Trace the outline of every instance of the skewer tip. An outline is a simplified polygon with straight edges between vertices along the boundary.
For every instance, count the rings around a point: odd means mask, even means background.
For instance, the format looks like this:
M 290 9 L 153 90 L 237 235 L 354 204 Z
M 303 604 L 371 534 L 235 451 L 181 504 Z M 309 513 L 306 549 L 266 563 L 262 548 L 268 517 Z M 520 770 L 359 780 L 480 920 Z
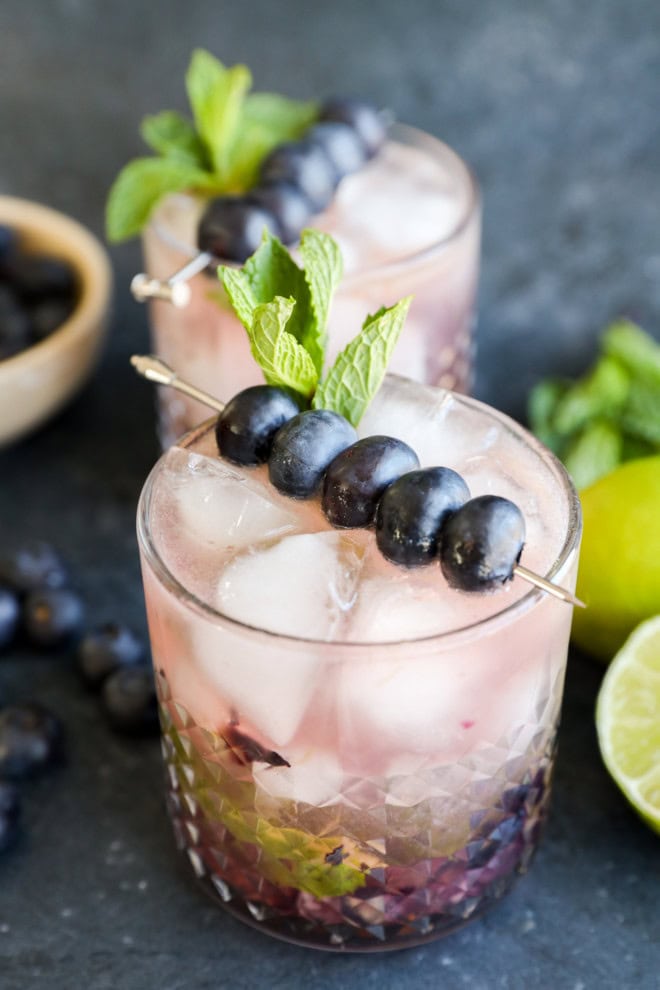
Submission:
M 154 382 L 165 385 L 171 384 L 176 377 L 175 372 L 163 361 L 153 355 L 131 355 L 130 362 L 138 374 L 147 379 Z

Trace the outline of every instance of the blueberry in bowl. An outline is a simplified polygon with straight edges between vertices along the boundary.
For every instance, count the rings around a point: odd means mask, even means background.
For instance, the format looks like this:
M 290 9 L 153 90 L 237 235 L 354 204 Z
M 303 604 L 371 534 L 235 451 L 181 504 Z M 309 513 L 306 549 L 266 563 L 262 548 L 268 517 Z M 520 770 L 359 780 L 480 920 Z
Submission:
M 86 381 L 98 358 L 106 324 L 111 287 L 111 269 L 105 249 L 91 233 L 74 220 L 43 205 L 12 197 L 0 196 L 0 448 L 32 432 L 66 403 Z

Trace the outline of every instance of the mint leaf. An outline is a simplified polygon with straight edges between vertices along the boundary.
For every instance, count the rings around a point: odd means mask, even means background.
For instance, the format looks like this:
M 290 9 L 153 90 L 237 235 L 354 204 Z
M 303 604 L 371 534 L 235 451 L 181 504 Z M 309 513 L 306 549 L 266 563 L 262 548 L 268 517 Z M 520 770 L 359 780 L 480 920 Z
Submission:
M 577 489 L 583 489 L 611 471 L 621 463 L 622 455 L 622 438 L 620 430 L 612 423 L 602 420 L 594 420 L 578 436 L 571 445 L 564 459 L 564 464 Z
M 188 163 L 172 158 L 141 158 L 129 163 L 120 173 L 110 190 L 106 210 L 106 232 L 109 241 L 116 242 L 137 235 L 147 222 L 153 208 L 164 195 L 192 188 L 204 188 L 208 181 L 208 174 Z
M 569 388 L 563 397 L 559 400 L 552 422 L 554 430 L 562 436 L 567 436 L 580 429 L 595 417 L 605 416 L 609 418 L 615 418 L 622 408 L 627 398 L 630 387 L 630 375 L 617 359 L 609 356 L 603 356 L 598 361 L 591 372 Z
M 140 130 L 142 138 L 154 151 L 166 157 L 175 158 L 198 167 L 203 170 L 208 170 L 210 165 L 205 148 L 192 123 L 176 111 L 163 111 L 157 114 L 144 117 Z
M 251 188 L 257 182 L 260 165 L 266 156 L 279 144 L 298 139 L 319 115 L 317 103 L 293 101 L 273 93 L 255 93 L 247 96 L 244 102 L 241 120 L 231 152 L 231 159 L 228 165 L 227 181 L 234 188 L 242 190 Z
M 303 263 L 305 281 L 308 287 L 310 300 L 309 318 L 304 328 L 302 342 L 312 358 L 319 375 L 322 373 L 327 340 L 327 324 L 332 296 L 341 279 L 343 271 L 343 263 L 339 248 L 335 241 L 328 235 L 312 229 L 308 229 L 302 232 L 300 251 Z
M 332 409 L 344 416 L 356 427 L 382 381 L 392 352 L 401 332 L 412 297 L 406 297 L 391 307 L 382 309 L 367 318 L 359 335 L 351 341 L 337 357 L 327 376 L 314 395 L 312 407 Z
M 218 274 L 224 284 L 230 301 L 239 319 L 249 332 L 252 326 L 255 308 L 259 305 L 270 302 L 277 296 L 292 297 L 297 301 L 286 330 L 299 342 L 303 341 L 310 311 L 310 297 L 305 275 L 292 259 L 289 253 L 277 238 L 265 230 L 261 244 L 255 253 L 249 258 L 241 269 L 220 266 Z
M 532 389 L 528 398 L 528 419 L 532 430 L 538 438 L 556 454 L 560 454 L 563 444 L 561 435 L 553 428 L 553 421 L 558 404 L 569 388 L 569 383 L 560 380 L 546 379 L 536 384 Z
M 246 66 L 237 65 L 227 70 L 221 62 L 205 50 L 197 49 L 193 54 L 186 76 L 186 86 L 198 133 L 206 149 L 219 182 L 226 183 L 230 172 L 231 153 L 236 136 L 245 96 L 251 85 L 251 75 Z
M 625 433 L 633 437 L 647 442 L 660 450 L 660 386 L 641 380 L 633 383 L 629 393 L 628 400 L 620 416 L 620 423 Z
M 255 307 L 252 325 L 248 332 L 253 356 L 263 370 L 266 381 L 270 384 L 292 389 L 308 398 L 312 395 L 317 384 L 318 376 L 311 358 L 304 348 L 286 328 L 287 324 L 295 306 L 295 300 L 277 297 L 270 302 Z
M 628 320 L 619 320 L 612 324 L 605 332 L 602 339 L 602 345 L 605 353 L 616 359 L 637 379 L 650 382 L 660 388 L 660 345 L 648 334 L 635 324 Z

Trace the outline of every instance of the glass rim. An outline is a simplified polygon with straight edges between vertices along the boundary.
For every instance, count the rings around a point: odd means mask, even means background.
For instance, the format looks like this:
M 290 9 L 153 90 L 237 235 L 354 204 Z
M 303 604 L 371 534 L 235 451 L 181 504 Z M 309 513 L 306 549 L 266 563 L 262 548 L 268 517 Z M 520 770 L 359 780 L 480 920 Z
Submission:
M 400 137 L 404 143 L 420 145 L 429 149 L 436 155 L 442 154 L 450 158 L 461 175 L 461 183 L 468 190 L 463 207 L 450 230 L 445 234 L 422 248 L 384 262 L 351 271 L 344 275 L 337 291 L 341 293 L 344 288 L 350 288 L 355 281 L 362 281 L 366 278 L 392 277 L 400 270 L 431 260 L 457 241 L 481 209 L 481 196 L 479 183 L 473 170 L 461 156 L 448 144 L 431 134 L 413 126 L 396 122 L 390 126 L 389 134 L 394 138 Z M 157 237 L 171 248 L 183 255 L 185 259 L 192 259 L 198 253 L 198 249 L 175 236 L 164 221 L 158 219 L 157 214 L 148 222 L 147 229 L 152 229 Z M 173 194 L 176 198 L 192 200 L 198 198 L 194 194 L 182 192 Z M 217 263 L 232 267 L 239 267 L 237 263 L 217 258 Z M 314 226 L 312 217 L 309 226 Z
M 548 594 L 533 586 L 524 594 L 493 614 L 458 628 L 412 639 L 377 641 L 325 640 L 274 632 L 230 617 L 202 600 L 183 585 L 166 564 L 155 547 L 149 524 L 149 514 L 154 485 L 166 456 L 166 450 L 156 462 L 143 485 L 137 508 L 137 535 L 140 548 L 158 582 L 188 608 L 214 622 L 226 625 L 235 630 L 259 635 L 270 641 L 275 640 L 280 644 L 290 644 L 293 649 L 305 644 L 333 651 L 359 651 L 367 654 L 375 650 L 388 652 L 399 650 L 404 646 L 419 648 L 453 645 L 490 633 L 517 620 L 542 603 Z M 578 494 L 565 468 L 555 455 L 527 430 L 506 414 L 474 398 L 452 393 L 457 400 L 484 411 L 530 447 L 553 471 L 565 497 L 568 511 L 565 538 L 557 556 L 543 576 L 550 581 L 562 572 L 580 542 L 582 521 Z M 176 446 L 184 449 L 211 428 L 217 418 L 211 417 L 178 439 Z M 557 600 L 557 607 L 570 608 L 569 604 Z

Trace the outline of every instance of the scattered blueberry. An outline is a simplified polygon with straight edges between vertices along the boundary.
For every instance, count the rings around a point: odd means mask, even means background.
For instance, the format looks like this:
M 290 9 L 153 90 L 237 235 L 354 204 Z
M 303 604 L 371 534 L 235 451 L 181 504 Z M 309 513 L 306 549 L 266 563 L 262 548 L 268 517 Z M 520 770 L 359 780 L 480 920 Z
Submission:
M 249 201 L 266 210 L 275 218 L 280 238 L 285 245 L 293 244 L 298 241 L 301 231 L 311 221 L 312 211 L 310 203 L 297 186 L 288 181 L 274 181 L 269 183 L 255 187 L 249 193 L 247 197 Z
M 327 410 L 310 410 L 298 414 L 281 428 L 275 435 L 269 461 L 269 475 L 271 483 L 284 494 L 299 498 L 311 497 L 318 489 L 325 471 L 332 460 L 358 438 L 354 427 L 340 414 Z
M 65 588 L 44 588 L 29 593 L 23 605 L 22 624 L 31 644 L 44 648 L 54 648 L 64 644 L 82 632 L 84 617 L 84 608 L 81 598 L 75 591 Z
M 447 467 L 433 467 L 404 474 L 390 485 L 383 494 L 378 505 L 376 520 L 376 540 L 381 553 L 392 562 L 408 567 L 422 566 L 429 563 L 438 555 L 440 531 L 449 514 L 456 510 L 470 498 L 469 488 L 459 474 Z
M 265 158 L 260 171 L 260 183 L 265 184 L 277 181 L 289 182 L 296 186 L 308 200 L 313 211 L 318 212 L 326 208 L 332 199 L 336 185 L 336 173 L 331 161 L 320 145 L 309 140 L 280 144 Z
M 365 148 L 360 138 L 354 129 L 347 123 L 331 121 L 324 121 L 313 126 L 307 135 L 311 141 L 320 145 L 332 163 L 337 181 L 361 168 L 364 164 L 367 157 Z
M 239 262 L 243 262 L 255 252 L 261 242 L 264 228 L 277 235 L 278 231 L 276 219 L 269 211 L 245 198 L 233 196 L 222 196 L 211 200 L 208 204 L 199 224 L 198 231 L 198 246 L 201 251 L 209 252 L 217 258 Z
M 226 458 L 241 465 L 253 465 L 264 463 L 269 457 L 274 436 L 281 427 L 299 413 L 299 407 L 290 395 L 281 388 L 265 385 L 259 385 L 245 389 L 232 398 L 218 418 L 216 429 L 216 436 L 219 452 Z
M 9 847 L 15 840 L 18 834 L 18 829 L 20 814 L 20 806 L 18 793 L 14 785 L 7 781 L 0 780 L 0 853 Z
M 107 677 L 103 685 L 102 694 L 103 706 L 111 726 L 117 730 L 128 734 L 145 735 L 157 732 L 159 726 L 157 701 L 152 671 L 150 667 L 144 666 L 121 667 Z
M 15 592 L 8 588 L 0 587 L 0 649 L 6 647 L 12 640 L 18 627 L 20 616 L 20 605 L 19 600 Z
M 0 777 L 19 779 L 35 774 L 58 760 L 62 754 L 63 732 L 60 721 L 49 711 L 38 703 L 27 703 L 20 705 L 8 706 L 0 711 Z
M 349 528 L 367 526 L 373 521 L 379 499 L 387 487 L 404 473 L 419 468 L 419 461 L 415 452 L 405 442 L 386 436 L 371 436 L 358 441 L 338 455 L 328 467 L 324 480 L 322 500 L 322 509 L 329 521 L 335 526 Z
M 520 557 L 525 539 L 525 527 L 523 515 L 515 504 L 504 498 L 492 495 L 484 495 L 467 502 L 448 519 L 442 530 L 440 557 L 442 570 L 450 586 L 467 591 L 487 590 L 512 578 L 513 570 Z
M 84 636 L 78 645 L 77 656 L 78 667 L 85 681 L 92 687 L 99 687 L 106 677 L 121 667 L 132 667 L 144 662 L 145 650 L 143 642 L 127 627 L 119 624 L 109 623 L 91 631 Z
M 325 102 L 321 108 L 319 119 L 323 121 L 329 121 L 347 124 L 356 132 L 362 143 L 368 157 L 375 155 L 386 139 L 387 129 L 384 115 L 372 104 L 366 101 L 350 98 L 332 98 Z
M 8 586 L 21 593 L 43 588 L 62 588 L 68 583 L 69 577 L 66 566 L 58 553 L 50 544 L 40 541 L 33 541 L 13 550 L 0 554 L 0 583 Z

